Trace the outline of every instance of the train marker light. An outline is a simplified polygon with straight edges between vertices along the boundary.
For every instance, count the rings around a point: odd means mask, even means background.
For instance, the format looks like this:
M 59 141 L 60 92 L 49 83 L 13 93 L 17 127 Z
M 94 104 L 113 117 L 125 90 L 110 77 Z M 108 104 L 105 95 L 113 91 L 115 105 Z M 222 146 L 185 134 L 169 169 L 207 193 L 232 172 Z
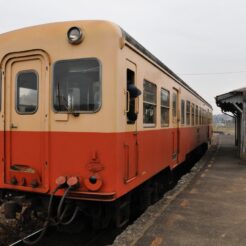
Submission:
M 73 44 L 77 44 L 81 43 L 84 37 L 84 36 L 80 28 L 75 26 L 73 27 L 72 27 L 68 30 L 67 35 L 67 36 L 69 43 Z

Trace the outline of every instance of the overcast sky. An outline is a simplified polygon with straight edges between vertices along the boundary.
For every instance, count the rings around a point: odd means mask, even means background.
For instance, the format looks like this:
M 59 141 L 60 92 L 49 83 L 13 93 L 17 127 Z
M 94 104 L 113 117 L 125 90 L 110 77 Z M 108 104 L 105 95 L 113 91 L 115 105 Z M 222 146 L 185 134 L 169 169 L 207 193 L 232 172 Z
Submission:
M 122 27 L 184 80 L 210 103 L 214 106 L 214 113 L 219 113 L 220 109 L 215 106 L 214 97 L 237 88 L 246 87 L 246 1 L 240 0 L 146 0 L 68 0 L 44 0 L 40 1 L 28 0 L 0 0 L 0 33 L 28 26 L 44 23 L 69 20 L 86 19 L 104 19 L 113 21 Z

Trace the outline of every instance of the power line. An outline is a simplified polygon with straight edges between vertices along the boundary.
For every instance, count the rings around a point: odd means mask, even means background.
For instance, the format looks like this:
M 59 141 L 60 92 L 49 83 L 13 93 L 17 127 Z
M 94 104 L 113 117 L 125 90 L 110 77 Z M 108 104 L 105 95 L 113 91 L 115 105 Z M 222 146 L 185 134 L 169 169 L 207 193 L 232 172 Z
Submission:
M 223 72 L 219 72 L 203 73 L 191 73 L 181 74 L 177 74 L 180 76 L 196 76 L 211 75 L 218 75 L 231 74 L 235 74 L 246 73 L 246 70 L 241 70 L 243 71 L 239 71 Z

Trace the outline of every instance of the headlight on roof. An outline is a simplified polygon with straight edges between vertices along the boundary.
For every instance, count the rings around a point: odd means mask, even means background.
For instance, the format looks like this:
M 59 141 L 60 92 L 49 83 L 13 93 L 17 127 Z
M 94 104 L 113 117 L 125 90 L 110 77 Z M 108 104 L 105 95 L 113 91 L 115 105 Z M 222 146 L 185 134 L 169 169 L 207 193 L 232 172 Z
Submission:
M 81 43 L 84 37 L 82 30 L 78 27 L 74 26 L 75 27 L 72 27 L 68 30 L 67 35 L 67 36 L 69 43 L 73 44 L 77 44 Z

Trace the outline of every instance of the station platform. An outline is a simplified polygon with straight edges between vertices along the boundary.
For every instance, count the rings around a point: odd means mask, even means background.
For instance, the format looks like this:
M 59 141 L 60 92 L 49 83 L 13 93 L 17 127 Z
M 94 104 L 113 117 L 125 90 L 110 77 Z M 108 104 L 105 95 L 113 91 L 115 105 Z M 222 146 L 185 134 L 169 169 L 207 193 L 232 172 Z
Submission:
M 179 186 L 185 188 L 179 188 L 175 191 L 171 191 L 169 194 L 156 204 L 150 207 L 146 212 L 147 214 L 140 218 L 121 235 L 116 239 L 114 245 L 124 245 L 155 246 L 159 245 L 172 246 L 180 245 L 185 246 L 221 245 L 225 246 L 246 246 L 246 240 L 246 165 L 245 161 L 239 159 L 236 147 L 234 145 L 235 137 L 230 135 L 216 135 L 217 141 L 200 161 L 200 168 L 187 183 L 184 179 Z

